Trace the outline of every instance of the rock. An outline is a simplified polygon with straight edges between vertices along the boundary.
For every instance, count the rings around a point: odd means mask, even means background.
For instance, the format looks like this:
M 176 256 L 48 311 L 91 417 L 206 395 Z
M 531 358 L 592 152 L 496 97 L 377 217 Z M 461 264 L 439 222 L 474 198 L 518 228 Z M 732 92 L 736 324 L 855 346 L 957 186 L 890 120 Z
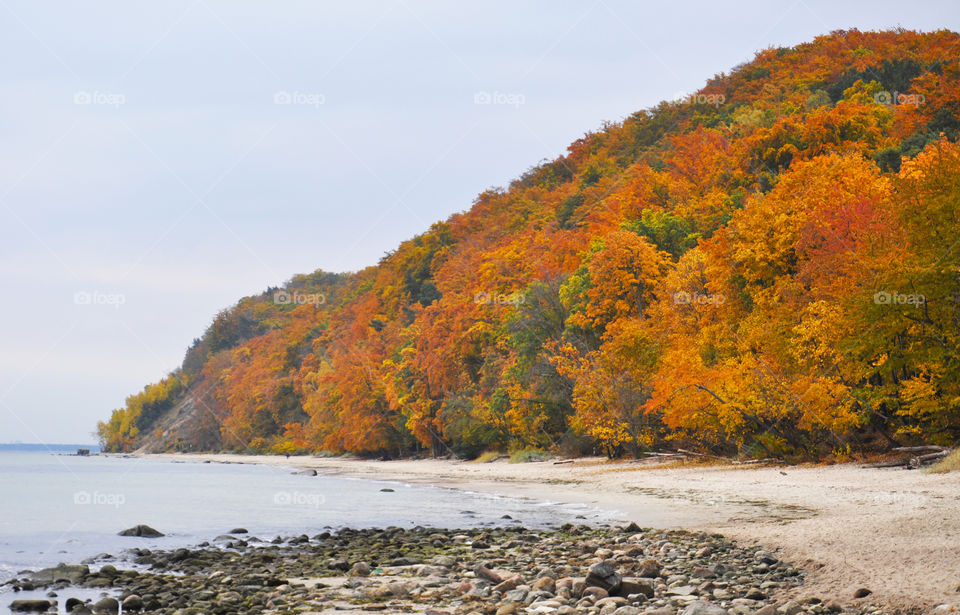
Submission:
M 542 577 L 533 583 L 532 589 L 536 591 L 545 591 L 553 594 L 556 590 L 556 581 L 550 577 Z
M 391 565 L 400 567 L 401 566 L 413 566 L 419 564 L 421 561 L 416 558 L 412 557 L 399 557 L 392 560 Z
M 245 534 L 249 533 L 247 529 L 245 528 L 234 528 L 228 533 L 233 534 Z
M 758 588 L 754 587 L 748 590 L 745 595 L 745 598 L 752 600 L 762 600 L 766 598 L 766 596 L 764 592 Z
M 716 605 L 703 601 L 695 601 L 688 605 L 681 615 L 728 615 L 728 612 L 724 609 Z
M 499 607 L 496 612 L 496 615 L 513 615 L 516 610 L 516 605 L 513 603 L 508 603 Z
M 654 578 L 659 576 L 662 568 L 660 564 L 656 559 L 648 558 L 639 563 L 637 567 L 637 573 L 639 577 L 648 578 Z
M 133 594 L 126 597 L 122 602 L 123 611 L 142 611 L 144 605 L 140 595 Z
M 115 614 L 119 613 L 120 603 L 114 598 L 110 597 L 106 597 L 93 604 L 93 612 L 99 614 Z
M 119 572 L 115 566 L 109 564 L 101 567 L 98 572 L 99 575 L 108 577 L 113 578 L 117 576 Z
M 796 615 L 803 610 L 801 605 L 797 602 L 793 600 L 791 600 L 777 608 L 777 612 L 782 615 Z
M 370 575 L 372 570 L 370 564 L 362 561 L 354 563 L 350 570 L 350 574 L 354 576 L 361 576 L 365 577 Z
M 709 579 L 716 578 L 716 573 L 709 568 L 703 567 L 698 567 L 693 570 L 691 577 L 692 576 L 696 578 Z
M 586 582 L 588 586 L 600 587 L 611 594 L 616 593 L 620 588 L 622 581 L 621 575 L 617 573 L 612 564 L 605 562 L 600 562 L 590 567 Z
M 73 584 L 78 584 L 90 573 L 89 566 L 85 565 L 71 565 L 61 564 L 55 567 L 40 570 L 31 574 L 30 578 L 33 583 L 43 584 L 64 581 Z
M 511 602 L 523 602 L 528 594 L 527 590 L 523 589 L 512 589 L 514 590 L 507 591 L 504 595 L 504 599 Z
M 764 606 L 755 612 L 754 615 L 776 615 L 777 611 L 775 606 L 769 604 Z
M 493 589 L 501 593 L 505 593 L 514 589 L 522 582 L 522 578 L 518 575 L 509 578 L 496 585 Z
M 472 542 L 471 547 L 473 549 L 489 549 L 490 545 L 486 542 L 479 540 Z
M 505 580 L 499 574 L 490 569 L 485 564 L 479 564 L 473 569 L 477 577 L 482 578 L 496 585 L 501 583 Z
M 609 597 L 609 594 L 606 590 L 600 587 L 594 586 L 588 586 L 583 589 L 582 595 L 583 597 L 592 596 L 597 600 Z
M 623 531 L 629 533 L 633 534 L 643 531 L 635 522 L 632 522 L 623 528 Z
M 327 568 L 334 570 L 346 571 L 350 569 L 350 564 L 346 560 L 340 559 L 332 559 L 327 562 Z
M 123 536 L 142 537 L 149 538 L 162 537 L 164 534 L 153 528 L 147 525 L 141 524 L 122 531 L 117 534 Z
M 457 561 L 456 559 L 450 556 L 444 555 L 433 557 L 433 563 L 438 566 L 441 566 L 447 568 L 452 568 L 456 565 Z
M 391 488 L 383 488 L 379 490 L 381 491 L 380 492 L 390 493 L 395 492 L 395 490 Z
M 79 599 L 74 597 L 71 597 L 66 600 L 65 604 L 65 608 L 68 613 L 72 612 L 76 608 L 84 603 Z
M 854 599 L 864 598 L 872 594 L 872 590 L 865 588 L 858 588 L 854 593 Z
M 622 580 L 617 595 L 628 597 L 635 594 L 641 594 L 648 598 L 653 598 L 655 594 L 655 587 L 654 582 L 648 579 L 626 578 Z
M 764 551 L 758 551 L 756 554 L 756 560 L 761 563 L 771 565 L 778 563 L 779 560 L 775 556 L 768 552 Z
M 8 609 L 12 612 L 45 612 L 55 603 L 48 600 L 37 599 L 35 600 L 16 600 L 11 602 Z
M 634 606 L 626 605 L 620 607 L 615 611 L 613 615 L 641 615 L 642 612 L 640 608 Z

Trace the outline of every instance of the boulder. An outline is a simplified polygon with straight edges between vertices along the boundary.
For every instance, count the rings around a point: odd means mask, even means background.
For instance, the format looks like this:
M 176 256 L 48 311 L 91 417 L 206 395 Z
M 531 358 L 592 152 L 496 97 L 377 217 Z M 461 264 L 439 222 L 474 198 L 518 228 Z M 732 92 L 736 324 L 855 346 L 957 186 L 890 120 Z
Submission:
M 131 611 L 142 611 L 144 606 L 143 601 L 139 595 L 131 594 L 122 601 L 123 612 Z
M 11 602 L 8 609 L 12 612 L 46 612 L 54 603 L 48 600 L 36 599 L 38 600 L 16 600 Z
M 866 588 L 858 588 L 854 593 L 853 597 L 856 599 L 864 598 L 870 595 L 872 591 Z
M 140 537 L 150 538 L 161 537 L 165 535 L 164 534 L 153 528 L 147 525 L 141 524 L 122 531 L 117 534 L 121 536 Z
M 586 578 L 586 584 L 589 586 L 602 588 L 610 594 L 616 593 L 620 588 L 622 581 L 622 577 L 614 568 L 612 564 L 604 561 L 593 565 L 590 567 L 588 576 Z
M 247 534 L 248 530 L 245 528 L 234 528 L 228 533 L 233 534 Z
M 31 582 L 42 584 L 64 581 L 73 584 L 77 584 L 90 574 L 89 566 L 85 565 L 73 565 L 61 564 L 55 567 L 43 569 L 35 572 L 30 575 Z
M 635 594 L 641 594 L 649 598 L 653 598 L 655 593 L 655 585 L 653 581 L 649 579 L 633 578 L 626 578 L 622 580 L 621 585 L 617 593 L 618 596 L 628 597 Z
M 106 615 L 119 613 L 120 603 L 114 598 L 110 597 L 106 597 L 93 604 L 93 613 L 102 614 Z
M 71 597 L 66 600 L 65 604 L 65 608 L 68 613 L 70 613 L 79 606 L 83 605 L 83 601 L 75 597 Z

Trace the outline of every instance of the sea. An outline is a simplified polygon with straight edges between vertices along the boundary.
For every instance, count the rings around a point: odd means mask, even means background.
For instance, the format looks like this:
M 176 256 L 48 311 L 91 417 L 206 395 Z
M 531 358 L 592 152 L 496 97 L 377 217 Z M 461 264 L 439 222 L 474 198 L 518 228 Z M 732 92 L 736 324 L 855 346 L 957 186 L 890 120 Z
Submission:
M 266 540 L 279 536 L 308 535 L 341 528 L 400 527 L 428 526 L 442 528 L 520 525 L 530 528 L 553 527 L 568 522 L 602 525 L 615 522 L 615 513 L 580 505 L 509 497 L 427 485 L 323 475 L 311 476 L 295 469 L 254 464 L 185 462 L 172 457 L 161 459 L 96 455 L 77 456 L 77 446 L 16 448 L 0 447 L 0 583 L 25 570 L 34 570 L 62 563 L 77 563 L 105 552 L 119 558 L 113 563 L 122 568 L 126 550 L 137 547 L 166 549 L 200 544 L 241 527 L 251 535 Z M 166 535 L 155 539 L 117 536 L 121 530 L 145 523 Z M 15 596 L 0 589 L 0 613 Z

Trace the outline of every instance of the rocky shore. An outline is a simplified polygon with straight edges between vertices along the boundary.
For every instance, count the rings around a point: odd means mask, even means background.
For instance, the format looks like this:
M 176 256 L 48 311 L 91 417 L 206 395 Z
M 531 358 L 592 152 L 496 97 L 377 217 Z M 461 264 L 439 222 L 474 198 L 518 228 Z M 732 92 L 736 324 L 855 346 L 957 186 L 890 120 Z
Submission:
M 189 615 L 345 613 L 375 612 L 438 615 L 588 614 L 595 615 L 819 615 L 823 613 L 884 613 L 883 608 L 866 604 L 846 608 L 801 593 L 805 574 L 767 551 L 744 547 L 717 534 L 642 529 L 634 525 L 604 529 L 567 524 L 556 530 L 527 530 L 521 527 L 456 530 L 424 528 L 350 529 L 262 541 L 239 528 L 195 548 L 165 551 L 136 548 L 118 557 L 103 555 L 82 565 L 64 565 L 11 579 L 3 589 L 46 591 L 47 599 L 14 602 L 10 608 L 23 612 L 56 611 L 60 599 L 73 615 L 126 612 Z M 84 602 L 70 596 L 78 588 L 101 588 L 111 595 Z

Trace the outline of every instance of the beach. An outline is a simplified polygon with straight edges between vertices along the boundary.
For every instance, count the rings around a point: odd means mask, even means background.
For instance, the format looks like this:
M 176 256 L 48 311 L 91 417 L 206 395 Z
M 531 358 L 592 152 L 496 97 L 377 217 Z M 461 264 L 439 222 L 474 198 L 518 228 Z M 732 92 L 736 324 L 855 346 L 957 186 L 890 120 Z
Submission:
M 625 518 L 653 519 L 657 527 L 717 532 L 743 543 L 761 546 L 808 573 L 806 582 L 794 591 L 798 596 L 817 596 L 846 605 L 855 604 L 854 593 L 864 588 L 872 592 L 861 600 L 907 610 L 928 609 L 938 605 L 960 605 L 957 587 L 960 582 L 960 476 L 928 474 L 900 469 L 874 469 L 858 465 L 745 467 L 728 465 L 653 465 L 592 458 L 517 464 L 432 460 L 374 461 L 340 458 L 257 456 L 222 454 L 172 454 L 180 460 L 281 465 L 315 470 L 324 474 L 414 482 L 558 502 L 585 504 L 621 512 Z

